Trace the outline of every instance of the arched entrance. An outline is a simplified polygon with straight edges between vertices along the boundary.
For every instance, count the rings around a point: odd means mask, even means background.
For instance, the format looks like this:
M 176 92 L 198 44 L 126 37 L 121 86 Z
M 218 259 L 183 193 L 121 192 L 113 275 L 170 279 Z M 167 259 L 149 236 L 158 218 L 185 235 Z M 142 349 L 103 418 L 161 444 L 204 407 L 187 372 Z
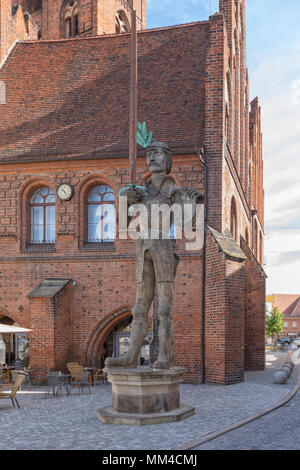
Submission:
M 111 312 L 108 316 L 101 320 L 94 330 L 90 338 L 87 350 L 87 355 L 86 362 L 94 367 L 103 368 L 106 357 L 116 357 L 121 356 L 126 353 L 129 345 L 131 328 L 132 316 L 131 311 L 127 306 Z M 146 363 L 149 359 L 149 343 L 152 335 L 149 332 L 149 338 L 145 340 L 145 344 L 141 353 L 142 359 L 141 363 Z

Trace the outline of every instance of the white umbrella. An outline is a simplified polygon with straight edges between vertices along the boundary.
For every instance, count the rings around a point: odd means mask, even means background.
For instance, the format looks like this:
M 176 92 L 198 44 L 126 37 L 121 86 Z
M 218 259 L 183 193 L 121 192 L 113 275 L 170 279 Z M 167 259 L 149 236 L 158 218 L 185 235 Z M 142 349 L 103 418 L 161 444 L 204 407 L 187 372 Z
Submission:
M 32 331 L 31 329 L 26 329 L 21 327 L 13 326 L 8 325 L 0 324 L 0 334 L 5 333 L 24 333 Z

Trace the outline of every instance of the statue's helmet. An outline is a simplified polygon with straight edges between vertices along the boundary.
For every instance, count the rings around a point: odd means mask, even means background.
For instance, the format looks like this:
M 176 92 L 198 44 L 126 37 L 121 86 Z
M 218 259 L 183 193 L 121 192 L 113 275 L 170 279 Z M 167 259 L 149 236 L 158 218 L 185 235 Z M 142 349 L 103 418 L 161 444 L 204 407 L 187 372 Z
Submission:
M 167 173 L 168 175 L 171 171 L 172 165 L 172 156 L 171 151 L 169 147 L 166 143 L 154 141 L 149 144 L 146 149 L 146 155 L 150 152 L 157 150 L 161 150 L 165 153 L 167 160 Z

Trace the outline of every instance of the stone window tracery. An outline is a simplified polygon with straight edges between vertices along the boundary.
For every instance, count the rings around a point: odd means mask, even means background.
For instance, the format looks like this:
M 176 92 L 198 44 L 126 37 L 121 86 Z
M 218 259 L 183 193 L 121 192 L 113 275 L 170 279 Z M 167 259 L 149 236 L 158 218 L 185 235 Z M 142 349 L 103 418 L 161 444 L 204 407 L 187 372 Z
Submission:
M 124 11 L 123 10 L 119 10 L 116 14 L 116 32 L 117 34 L 122 33 L 126 33 L 130 32 L 130 25 L 127 17 Z
M 62 10 L 62 19 L 63 23 L 62 27 L 63 33 L 66 38 L 77 36 L 79 33 L 78 10 L 78 0 L 67 0 L 64 4 Z

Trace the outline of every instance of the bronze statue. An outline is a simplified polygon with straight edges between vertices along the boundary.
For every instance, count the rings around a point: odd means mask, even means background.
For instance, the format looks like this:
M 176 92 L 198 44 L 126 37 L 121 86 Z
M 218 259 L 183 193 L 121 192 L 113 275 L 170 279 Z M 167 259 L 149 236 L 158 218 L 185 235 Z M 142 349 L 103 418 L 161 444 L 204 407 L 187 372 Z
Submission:
M 153 365 L 153 369 L 170 369 L 170 349 L 173 335 L 172 326 L 172 313 L 174 282 L 176 270 L 176 259 L 174 251 L 174 244 L 171 238 L 164 237 L 160 226 L 158 235 L 154 239 L 150 237 L 148 239 L 138 238 L 137 243 L 136 266 L 137 280 L 136 303 L 132 311 L 133 317 L 129 350 L 122 358 L 106 358 L 105 367 L 120 367 L 133 368 L 137 366 L 138 356 L 148 331 L 148 315 L 154 296 L 156 288 L 158 304 L 159 328 L 158 332 L 159 344 L 159 352 L 157 360 Z M 170 206 L 175 203 L 183 205 L 189 202 L 194 205 L 203 201 L 203 197 L 199 191 L 176 186 L 172 177 L 168 176 L 172 167 L 172 157 L 171 152 L 167 144 L 160 142 L 153 142 L 147 148 L 147 163 L 151 176 L 151 183 L 147 186 L 147 191 L 143 191 L 138 188 L 127 190 L 126 195 L 130 204 L 140 203 L 148 209 L 149 218 L 151 213 L 151 204 L 166 204 Z

